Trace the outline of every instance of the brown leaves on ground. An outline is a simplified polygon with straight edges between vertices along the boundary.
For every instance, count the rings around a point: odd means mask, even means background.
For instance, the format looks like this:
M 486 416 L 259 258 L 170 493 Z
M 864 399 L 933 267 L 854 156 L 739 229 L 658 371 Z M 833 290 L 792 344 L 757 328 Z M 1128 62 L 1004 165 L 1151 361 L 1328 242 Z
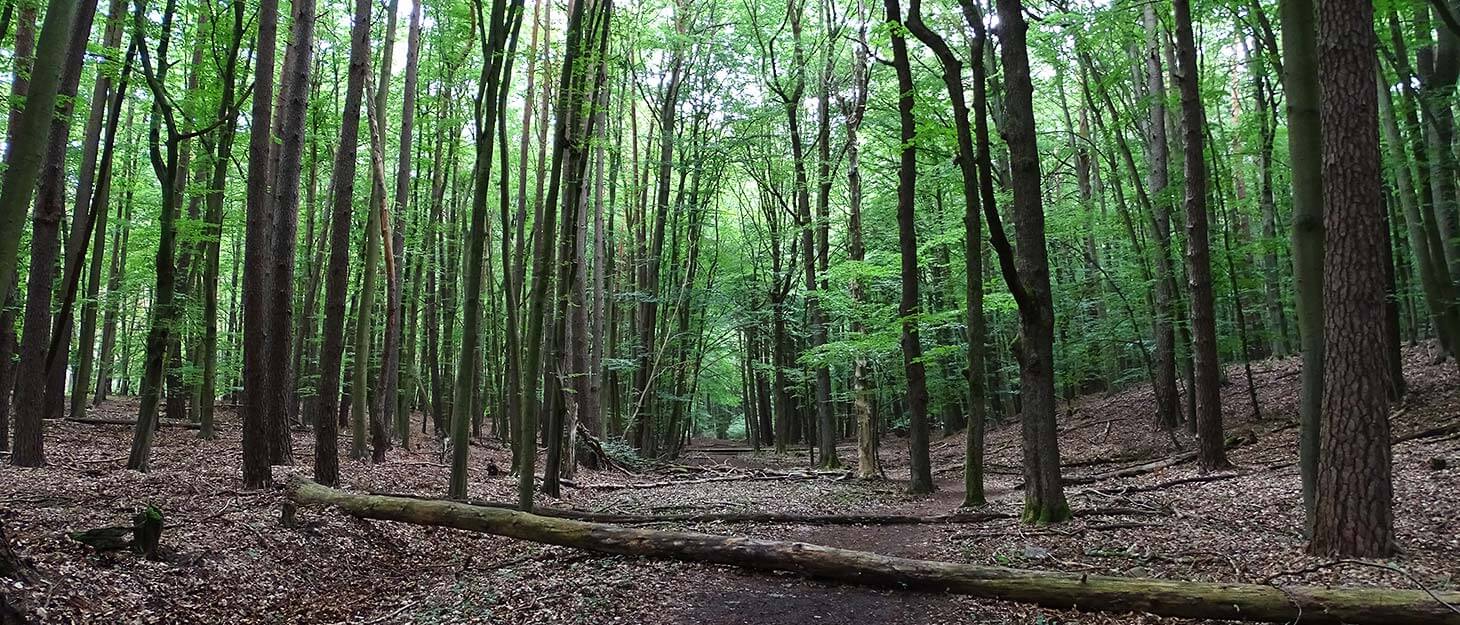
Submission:
M 46 441 L 49 466 L 41 469 L 0 468 L 0 518 L 16 550 L 42 577 L 35 583 L 0 580 L 0 591 L 22 599 L 41 623 L 413 623 L 677 623 L 706 625 L 820 623 L 1176 623 L 1148 616 L 1078 614 L 986 601 L 828 585 L 789 576 L 690 564 L 607 557 L 453 530 L 357 520 L 326 510 L 300 510 L 295 528 L 279 523 L 283 491 L 244 491 L 241 484 L 239 432 L 233 410 L 222 410 L 219 439 L 203 442 L 192 429 L 167 428 L 158 434 L 150 474 L 123 469 L 131 434 L 126 426 L 49 422 Z M 1229 451 L 1238 468 L 1233 477 L 1200 481 L 1194 463 L 1179 464 L 1147 474 L 1066 487 L 1074 508 L 1125 506 L 1170 512 L 1159 516 L 1081 518 L 1058 526 L 1032 527 L 1007 519 L 975 525 L 921 525 L 880 527 L 693 524 L 693 530 L 819 543 L 901 556 L 1117 575 L 1262 583 L 1268 582 L 1454 588 L 1460 585 L 1460 436 L 1443 434 L 1402 442 L 1394 450 L 1396 532 L 1404 553 L 1390 563 L 1414 579 L 1374 567 L 1332 566 L 1305 554 L 1296 464 L 1296 359 L 1253 363 L 1262 420 L 1253 417 L 1242 367 L 1230 368 L 1222 399 L 1229 434 L 1254 434 L 1257 441 Z M 821 479 L 725 481 L 624 490 L 569 489 L 562 504 L 595 511 L 656 514 L 737 511 L 946 513 L 961 503 L 962 436 L 937 439 L 932 448 L 940 491 L 929 498 L 906 496 L 899 481 L 907 478 L 905 440 L 889 440 L 881 452 L 892 482 Z M 1141 386 L 1103 397 L 1086 397 L 1061 405 L 1061 450 L 1067 477 L 1097 475 L 1172 454 L 1170 438 L 1153 429 L 1151 389 Z M 1407 350 L 1408 396 L 1391 417 L 1395 437 L 1460 422 L 1456 369 L 1420 347 Z M 436 438 L 416 432 L 417 449 L 392 451 L 384 465 L 344 460 L 342 488 L 443 496 L 448 470 Z M 642 477 L 580 471 L 574 481 L 582 485 L 664 481 L 807 467 L 805 451 L 762 456 L 694 450 L 728 443 L 704 441 L 691 448 L 676 464 Z M 149 562 L 129 553 L 97 555 L 65 536 L 67 532 L 128 523 L 136 507 L 153 504 L 165 512 L 164 562 Z M 1019 511 L 1019 429 L 1012 421 L 990 430 L 987 442 L 989 511 Z M 510 466 L 510 453 L 493 440 L 472 445 L 471 498 L 512 501 L 515 478 L 487 476 L 486 463 Z M 312 437 L 295 433 L 295 467 L 275 467 L 276 480 L 311 466 Z M 129 418 L 136 405 L 123 399 L 92 409 L 92 417 Z M 1430 460 L 1448 458 L 1449 469 L 1432 470 Z M 843 447 L 842 462 L 855 462 L 852 447 Z

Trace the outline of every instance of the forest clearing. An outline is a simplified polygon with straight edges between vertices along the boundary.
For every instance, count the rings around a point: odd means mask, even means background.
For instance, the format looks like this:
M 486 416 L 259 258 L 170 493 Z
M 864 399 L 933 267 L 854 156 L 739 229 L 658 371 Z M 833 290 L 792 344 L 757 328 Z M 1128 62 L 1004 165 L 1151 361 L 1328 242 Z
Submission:
M 1460 72 L 1460 0 L 261 0 L 0 0 L 0 90 L 5 138 L 0 194 L 0 625 L 95 623 L 670 623 L 1117 623 L 1460 624 L 1460 162 L 1454 121 Z

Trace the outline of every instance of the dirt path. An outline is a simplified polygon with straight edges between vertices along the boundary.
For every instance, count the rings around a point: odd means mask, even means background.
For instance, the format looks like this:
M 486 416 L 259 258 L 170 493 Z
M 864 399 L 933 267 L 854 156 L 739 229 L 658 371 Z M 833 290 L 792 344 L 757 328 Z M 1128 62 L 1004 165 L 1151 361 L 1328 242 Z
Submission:
M 832 625 L 904 625 L 950 623 L 979 623 L 977 608 L 965 599 L 941 595 L 898 592 L 809 582 L 797 577 L 726 570 L 720 570 L 672 611 L 674 623 L 685 625 L 801 625 L 810 623 Z M 912 558 L 933 557 L 933 545 L 946 540 L 951 527 L 932 525 L 900 525 L 896 526 L 801 526 L 790 529 L 784 539 Z M 940 481 L 938 491 L 931 497 L 919 500 L 905 510 L 911 514 L 946 513 L 961 504 L 963 494 L 960 480 Z

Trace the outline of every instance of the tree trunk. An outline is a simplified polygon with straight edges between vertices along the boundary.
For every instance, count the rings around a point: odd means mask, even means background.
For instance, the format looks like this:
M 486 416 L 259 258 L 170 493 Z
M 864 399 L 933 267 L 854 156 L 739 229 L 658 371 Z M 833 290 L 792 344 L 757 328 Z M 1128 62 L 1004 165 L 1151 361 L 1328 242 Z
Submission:
M 278 0 L 260 0 L 256 43 L 254 51 L 256 61 L 248 155 L 246 219 L 244 247 L 242 404 L 240 408 L 243 424 L 243 471 L 245 487 L 261 488 L 271 484 L 272 415 L 275 377 L 269 371 L 276 363 L 270 361 L 269 333 L 273 276 L 268 253 L 272 249 L 273 199 L 270 191 L 274 173 L 270 171 L 272 146 L 272 101 L 274 97 Z M 335 483 L 330 476 L 317 474 L 316 478 L 327 484 Z
M 861 152 L 858 135 L 866 111 L 869 86 L 867 30 L 864 26 L 859 28 L 857 41 L 854 47 L 854 61 L 852 72 L 854 95 L 850 103 L 843 103 L 843 114 L 846 120 L 848 221 L 849 259 L 854 262 L 864 262 L 866 253 L 862 226 L 862 177 L 860 165 Z M 869 359 L 865 354 L 859 354 L 854 361 L 852 373 L 853 408 L 857 434 L 857 476 L 862 479 L 875 479 L 880 473 L 881 469 L 878 457 L 878 431 L 873 408 L 873 384 Z M 868 300 L 865 286 L 860 278 L 853 277 L 848 286 L 854 304 L 865 305 Z M 852 324 L 852 335 L 864 335 L 869 329 L 858 314 Z M 857 15 L 859 20 L 865 19 L 866 13 L 862 0 L 858 0 Z
M 351 235 L 358 139 L 362 105 L 369 68 L 370 0 L 357 0 L 354 7 L 345 98 L 341 116 L 341 132 L 332 170 L 331 193 L 334 199 L 331 217 L 330 254 L 325 287 L 325 311 L 322 330 L 317 411 L 311 420 L 316 426 L 314 478 L 324 484 L 336 484 L 339 478 L 338 457 L 338 440 L 341 374 L 345 329 L 349 266 L 349 246 Z
M 88 265 L 87 296 L 82 310 L 81 335 L 77 343 L 78 361 L 73 382 L 69 414 L 73 416 L 84 416 L 95 352 L 96 316 L 95 299 L 98 294 L 106 232 L 106 220 L 116 133 L 124 100 L 113 97 L 113 77 L 108 73 L 102 73 L 97 78 L 92 90 L 89 115 L 85 128 L 82 160 L 73 214 L 72 231 L 67 248 L 67 268 L 62 274 L 69 277 L 74 273 L 79 278 L 79 264 L 85 261 L 84 240 L 90 235 L 94 238 L 91 261 Z M 117 51 L 123 38 L 122 17 L 127 13 L 125 0 L 110 0 L 102 44 L 107 51 Z M 64 387 L 65 370 L 64 361 L 53 356 L 52 370 L 58 372 Z M 70 335 L 70 320 L 67 314 L 65 321 L 56 323 L 66 336 Z M 105 151 L 101 148 L 108 110 L 112 120 L 106 124 Z M 61 358 L 65 356 L 68 343 L 59 345 Z M 84 232 L 83 226 L 92 229 L 91 233 Z M 99 154 L 103 162 L 98 163 Z
M 1133 612 L 1202 619 L 1230 619 L 1280 623 L 1298 620 L 1321 625 L 1382 625 L 1399 622 L 1421 625 L 1456 625 L 1460 617 L 1425 591 L 1213 583 L 1036 571 L 902 558 L 808 544 L 684 532 L 658 531 L 539 516 L 514 510 L 474 506 L 456 502 L 377 495 L 356 495 L 300 480 L 293 483 L 291 497 L 300 504 L 334 506 L 356 517 L 454 528 L 604 553 L 730 565 L 762 570 L 783 571 L 852 584 L 949 593 L 996 600 L 1035 604 L 1049 608 L 1124 613 Z M 1443 593 L 1437 598 L 1448 603 L 1460 602 L 1460 593 Z
M 1288 105 L 1288 144 L 1292 169 L 1293 227 L 1292 240 L 1297 326 L 1302 362 L 1299 402 L 1299 462 L 1306 522 L 1305 526 L 1311 528 L 1314 518 L 1314 496 L 1316 484 L 1321 402 L 1324 370 L 1323 304 L 1324 240 L 1321 138 L 1318 105 L 1318 64 L 1314 25 L 1315 9 L 1312 0 L 1287 0 L 1280 4 L 1284 63 L 1284 84 Z
M 8 127 L 8 133 L 14 140 L 8 141 L 5 156 L 5 176 L 0 188 L 0 294 L 8 294 L 16 283 L 17 253 L 24 225 L 41 171 L 62 80 L 62 71 L 67 65 L 73 38 L 78 29 L 73 29 L 76 15 L 94 14 L 94 8 L 82 11 L 77 8 L 84 0 L 53 0 L 47 3 L 44 20 L 36 44 L 34 66 L 29 69 L 29 81 L 25 88 L 24 108 Z M 34 15 L 34 8 L 26 7 L 21 12 Z M 17 53 L 24 47 L 17 42 Z M 22 17 L 22 23 L 33 21 Z
M 1040 184 L 1041 176 L 1033 110 L 1033 94 L 1027 50 L 1027 25 L 1020 0 L 1000 0 L 997 4 L 1002 37 L 1001 55 L 1004 67 L 1006 91 L 1004 135 L 1008 144 L 1017 251 L 1012 254 L 994 208 L 985 206 L 1006 281 L 1019 306 L 1020 336 L 1016 349 L 1020 363 L 1024 472 L 1026 484 L 1024 520 L 1036 523 L 1059 523 L 1071 517 L 1060 480 L 1054 392 L 1053 311 Z
M 887 21 L 897 24 L 892 39 L 899 97 L 898 106 L 902 144 L 898 171 L 897 212 L 901 258 L 901 296 L 898 312 L 901 322 L 901 342 L 903 366 L 906 377 L 910 435 L 909 439 L 911 480 L 908 491 L 917 495 L 934 492 L 929 455 L 928 393 L 918 329 L 920 304 L 915 211 L 916 193 L 916 121 L 914 117 L 914 85 L 906 41 L 901 34 L 902 18 L 898 0 L 884 0 Z
M 461 498 L 466 494 L 467 462 L 472 404 L 470 398 L 476 375 L 481 318 L 482 262 L 487 235 L 487 211 L 493 142 L 491 138 L 497 127 L 496 116 L 500 113 L 498 97 L 511 78 L 502 72 L 503 50 L 515 47 L 522 18 L 521 5 L 514 5 L 510 13 L 502 0 L 493 0 L 488 21 L 481 22 L 485 58 L 482 73 L 482 88 L 477 105 L 480 112 L 476 131 L 477 155 L 473 173 L 474 188 L 465 256 L 463 289 L 464 309 L 461 347 L 452 394 L 451 416 L 452 466 L 448 492 L 452 497 Z M 531 464 L 526 464 L 525 477 L 531 478 Z M 517 430 L 527 436 L 531 431 L 529 427 Z M 527 446 L 535 452 L 535 442 Z M 447 307 L 447 314 L 452 314 L 452 307 Z
M 1200 90 L 1199 68 L 1189 0 L 1173 0 L 1176 29 L 1176 50 L 1179 66 L 1186 193 L 1185 200 L 1187 243 L 1188 284 L 1191 300 L 1191 325 L 1194 374 L 1195 416 L 1201 453 L 1199 462 L 1203 470 L 1214 470 L 1230 466 L 1225 456 L 1220 397 L 1220 365 L 1216 343 L 1215 310 L 1211 269 L 1207 201 L 1207 172 L 1205 160 L 1205 122 Z
M 230 173 L 230 157 L 236 136 L 238 112 L 242 102 L 237 101 L 238 59 L 245 35 L 245 8 L 240 1 L 232 4 L 232 35 L 221 76 L 222 90 L 216 117 L 221 125 L 211 147 L 211 180 L 205 203 L 205 232 L 211 235 L 204 249 L 204 270 L 201 294 L 204 322 L 202 378 L 199 391 L 200 403 L 199 409 L 200 437 L 206 439 L 214 438 L 214 407 L 217 399 L 218 339 L 218 284 L 220 275 L 220 257 L 226 182 Z
M 66 60 L 59 87 L 59 105 L 54 111 L 46 141 L 46 162 L 41 173 L 40 187 L 37 192 L 31 238 L 31 256 L 25 302 L 24 329 L 19 346 L 20 359 L 17 365 L 17 379 L 26 381 L 17 385 L 13 405 L 15 425 L 14 452 L 10 461 L 17 466 L 39 467 L 44 465 L 43 418 L 47 417 L 48 353 L 52 335 L 51 303 L 60 245 L 60 223 L 64 209 L 68 139 L 75 95 L 84 63 L 83 58 L 95 9 L 95 0 L 83 0 L 68 46 L 64 52 Z
M 1324 227 L 1329 236 L 1325 246 L 1323 290 L 1325 381 L 1322 397 L 1324 423 L 1319 454 L 1315 520 L 1310 548 L 1315 554 L 1378 558 L 1390 556 L 1395 550 L 1392 507 L 1391 462 L 1388 415 L 1389 377 L 1384 318 L 1388 315 L 1383 246 L 1388 245 L 1381 189 L 1376 92 L 1367 88 L 1376 70 L 1372 4 L 1358 0 L 1329 0 L 1320 4 L 1318 38 L 1321 79 Z
M 982 282 L 982 230 L 980 196 L 974 135 L 969 122 L 969 110 L 964 98 L 962 64 L 943 38 L 926 25 L 922 20 L 919 0 L 912 0 L 906 24 L 915 36 L 931 49 L 940 61 L 943 79 L 952 105 L 957 143 L 957 154 L 955 161 L 960 168 L 964 202 L 966 294 L 965 333 L 968 349 L 969 428 L 965 453 L 965 506 L 975 506 L 984 504 L 982 450 L 985 393 L 982 375 L 973 374 L 983 369 L 982 346 L 985 342 Z M 985 44 L 983 37 L 976 35 L 974 41 L 976 63 L 981 61 L 980 47 Z M 984 97 L 983 88 L 975 84 L 975 98 Z M 982 77 L 980 71 L 975 80 Z

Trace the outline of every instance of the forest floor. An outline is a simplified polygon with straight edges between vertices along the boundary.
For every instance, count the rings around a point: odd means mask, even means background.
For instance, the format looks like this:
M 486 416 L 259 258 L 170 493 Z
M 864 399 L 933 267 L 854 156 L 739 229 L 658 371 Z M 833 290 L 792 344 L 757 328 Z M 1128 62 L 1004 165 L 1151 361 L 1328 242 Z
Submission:
M 0 579 L 0 591 L 24 598 L 41 623 L 356 623 L 563 623 L 648 625 L 1002 623 L 1193 623 L 1141 615 L 1084 614 L 961 597 L 858 588 L 726 567 L 606 556 L 454 530 L 358 520 L 330 510 L 300 509 L 295 528 L 279 523 L 285 492 L 241 489 L 239 430 L 233 410 L 226 410 L 218 439 L 202 442 L 191 429 L 168 427 L 158 435 L 149 474 L 124 470 L 130 428 L 59 421 L 46 427 L 47 468 L 0 467 L 0 520 L 15 550 L 40 573 L 42 581 L 25 586 Z M 1460 433 L 1460 382 L 1454 362 L 1436 366 L 1423 346 L 1406 350 L 1409 395 L 1391 416 L 1395 438 L 1445 427 L 1447 432 L 1394 445 L 1395 519 L 1402 554 L 1387 563 L 1409 574 L 1368 567 L 1334 566 L 1304 553 L 1296 458 L 1297 360 L 1281 359 L 1252 364 L 1262 418 L 1253 416 L 1242 367 L 1230 367 L 1222 401 L 1229 433 L 1252 441 L 1229 450 L 1237 469 L 1213 481 L 1172 483 L 1200 475 L 1190 461 L 1134 477 L 1103 479 L 1066 488 L 1075 509 L 1116 506 L 1150 509 L 1153 515 L 1081 518 L 1059 526 L 1031 527 L 1012 519 L 970 525 L 812 526 L 699 523 L 658 527 L 801 541 L 901 556 L 1041 569 L 1194 580 L 1457 588 L 1460 579 Z M 807 457 L 720 453 L 724 441 L 695 441 L 675 469 L 640 476 L 580 470 L 560 505 L 598 511 L 649 513 L 731 511 L 947 513 L 962 503 L 961 434 L 933 441 L 938 493 L 918 498 L 902 494 L 907 473 L 905 440 L 886 440 L 882 456 L 890 480 L 819 479 L 736 481 L 615 489 L 609 487 L 766 468 L 801 469 Z M 1061 403 L 1060 438 L 1066 478 L 1093 476 L 1171 456 L 1171 440 L 1151 428 L 1153 400 L 1148 386 Z M 343 461 L 342 488 L 442 496 L 449 472 L 439 444 L 426 434 L 427 445 L 392 452 L 382 465 Z M 142 504 L 158 505 L 166 515 L 163 562 L 149 562 L 127 553 L 97 555 L 67 537 L 67 532 L 128 523 L 132 513 Z M 987 442 L 989 511 L 1018 513 L 1019 426 L 1009 422 L 990 429 Z M 510 453 L 493 440 L 472 446 L 471 498 L 512 500 L 513 478 L 487 475 L 486 464 L 510 465 Z M 294 440 L 295 466 L 275 467 L 276 481 L 310 471 L 312 437 L 301 431 Z M 93 417 L 131 418 L 135 404 L 123 398 L 92 409 Z M 1448 459 L 1448 469 L 1431 469 L 1433 458 Z M 844 462 L 856 460 L 848 445 L 839 452 Z

